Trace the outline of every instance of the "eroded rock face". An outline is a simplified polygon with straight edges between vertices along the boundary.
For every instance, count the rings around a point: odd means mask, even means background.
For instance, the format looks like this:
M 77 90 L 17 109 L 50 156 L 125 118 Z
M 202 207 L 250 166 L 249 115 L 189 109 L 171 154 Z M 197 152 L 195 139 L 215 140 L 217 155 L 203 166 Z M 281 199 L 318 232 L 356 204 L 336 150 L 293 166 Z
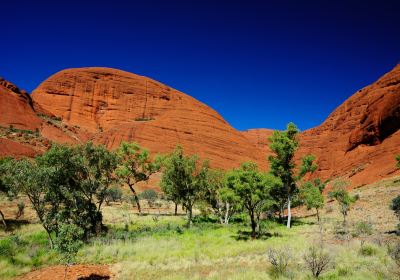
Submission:
M 186 152 L 198 154 L 201 158 L 208 158 L 214 167 L 225 168 L 237 167 L 241 162 L 251 160 L 264 164 L 261 153 L 242 134 L 233 128 L 215 111 L 206 105 L 183 93 L 148 78 L 115 69 L 103 68 L 80 68 L 64 70 L 52 76 L 41 84 L 32 94 L 32 98 L 44 109 L 61 118 L 68 126 L 77 126 L 90 132 L 94 142 L 103 144 L 112 149 L 118 147 L 122 141 L 134 141 L 149 149 L 153 153 L 164 153 L 172 151 L 176 145 L 181 144 Z
M 340 106 L 318 127 L 300 133 L 300 146 L 297 156 L 297 160 L 307 154 L 313 154 L 317 157 L 319 168 L 315 175 L 325 179 L 340 177 L 348 178 L 353 183 L 353 187 L 370 183 L 399 173 L 395 166 L 395 155 L 400 153 L 400 65 L 397 65 L 394 69 L 385 75 L 376 82 L 358 91 Z M 253 142 L 266 152 L 270 152 L 266 146 L 270 143 L 253 140 Z M 252 135 L 270 135 L 264 130 L 252 130 Z
M 21 90 L 17 87 L 11 83 L 1 78 L 0 79 L 0 96 L 1 100 L 0 105 L 0 126 L 9 128 L 11 126 L 15 128 L 33 131 L 40 128 L 41 122 L 40 118 L 36 114 L 33 110 L 32 105 L 32 101 L 30 97 L 26 92 Z
M 195 153 L 204 158 L 210 159 L 213 166 L 226 169 L 236 167 L 242 162 L 250 160 L 258 162 L 262 169 L 267 169 L 268 163 L 266 159 L 271 153 L 268 139 L 272 134 L 272 130 L 264 129 L 254 129 L 243 132 L 236 131 L 216 112 L 204 104 L 185 94 L 148 78 L 118 70 L 106 68 L 80 68 L 64 70 L 52 76 L 41 84 L 30 96 L 5 80 L 0 79 L 0 111 L 0 129 L 6 130 L 10 125 L 20 129 L 39 130 L 40 136 L 37 141 L 26 141 L 18 135 L 10 134 L 10 139 L 0 138 L 0 155 L 31 156 L 44 151 L 49 147 L 52 141 L 59 143 L 76 144 L 91 140 L 105 145 L 111 149 L 117 148 L 122 141 L 134 141 L 149 149 L 153 154 L 170 152 L 177 144 L 182 145 L 187 153 Z M 297 161 L 305 154 L 315 154 L 320 168 L 315 175 L 324 179 L 340 177 L 349 178 L 357 186 L 373 182 L 399 173 L 395 166 L 394 156 L 400 152 L 400 64 L 376 82 L 355 93 L 332 113 L 322 125 L 300 133 L 300 146 L 297 156 Z

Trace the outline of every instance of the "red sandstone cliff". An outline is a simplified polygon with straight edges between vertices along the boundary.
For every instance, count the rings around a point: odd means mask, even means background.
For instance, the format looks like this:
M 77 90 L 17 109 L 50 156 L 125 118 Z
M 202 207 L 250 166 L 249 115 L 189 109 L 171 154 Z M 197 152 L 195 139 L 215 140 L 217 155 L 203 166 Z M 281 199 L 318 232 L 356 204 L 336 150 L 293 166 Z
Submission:
M 110 148 L 116 148 L 121 141 L 135 141 L 148 148 L 153 153 L 163 153 L 171 151 L 177 144 L 181 144 L 188 153 L 195 153 L 204 158 L 209 158 L 215 167 L 232 168 L 247 160 L 257 161 L 263 168 L 267 166 L 266 158 L 270 153 L 268 138 L 272 134 L 272 130 L 264 129 L 254 129 L 243 132 L 236 131 L 216 112 L 204 104 L 185 94 L 148 78 L 118 70 L 106 68 L 81 68 L 65 70 L 55 74 L 42 83 L 31 96 L 5 80 L 0 79 L 0 108 L 2 112 L 0 116 L 0 155 L 31 156 L 44 151 L 49 147 L 51 142 L 76 144 L 90 140 L 104 144 Z M 400 153 L 400 64 L 376 82 L 362 89 L 349 98 L 330 115 L 324 123 L 317 127 L 303 132 L 300 136 L 300 146 L 297 158 L 309 153 L 316 154 L 319 165 L 319 169 L 316 175 L 325 179 L 339 177 L 351 178 L 354 187 L 365 184 L 400 173 L 395 167 L 394 155 Z M 30 138 L 18 132 L 8 132 L 10 125 L 16 128 L 40 132 L 38 137 Z
M 400 152 L 400 64 L 373 84 L 360 90 L 349 98 L 331 114 L 324 123 L 317 127 L 303 132 L 300 136 L 300 146 L 297 158 L 310 153 L 317 156 L 319 169 L 316 175 L 326 179 L 342 176 L 351 180 L 354 186 L 358 186 L 376 181 L 385 177 L 400 174 L 396 168 L 394 156 Z M 266 147 L 269 141 L 261 143 L 258 139 L 269 136 L 269 130 L 252 130 L 243 133 L 252 135 L 249 139 L 266 153 L 270 152 Z M 258 138 L 253 135 L 259 135 Z
M 151 79 L 119 70 L 106 68 L 80 68 L 65 70 L 55 74 L 42 83 L 32 94 L 32 98 L 46 110 L 61 118 L 68 126 L 77 126 L 90 132 L 94 142 L 104 144 L 110 148 L 116 148 L 123 141 L 135 141 L 146 147 L 153 153 L 162 153 L 169 152 L 178 144 L 182 145 L 187 153 L 195 153 L 204 158 L 208 158 L 213 166 L 223 168 L 230 168 L 238 166 L 241 162 L 250 160 L 257 161 L 263 164 L 263 156 L 244 136 L 229 125 L 219 114 L 209 107 L 189 96 Z

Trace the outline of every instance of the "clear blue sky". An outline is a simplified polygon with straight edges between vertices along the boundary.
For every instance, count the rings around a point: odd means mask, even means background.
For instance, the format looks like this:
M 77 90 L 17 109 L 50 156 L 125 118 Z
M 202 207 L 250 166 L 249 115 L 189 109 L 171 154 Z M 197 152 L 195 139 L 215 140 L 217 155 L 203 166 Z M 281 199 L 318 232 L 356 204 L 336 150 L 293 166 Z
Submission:
M 288 121 L 293 121 L 303 130 L 320 124 L 332 111 L 354 92 L 374 81 L 400 61 L 400 1 L 306 1 L 293 0 L 257 1 L 205 1 L 169 1 L 165 0 L 119 1 L 115 0 L 79 1 L 15 1 L 2 1 L 1 8 L 0 75 L 30 91 L 50 75 L 65 68 L 88 66 L 104 66 L 122 69 L 153 78 L 195 97 L 215 109 L 234 127 L 241 130 L 264 127 L 282 129 Z

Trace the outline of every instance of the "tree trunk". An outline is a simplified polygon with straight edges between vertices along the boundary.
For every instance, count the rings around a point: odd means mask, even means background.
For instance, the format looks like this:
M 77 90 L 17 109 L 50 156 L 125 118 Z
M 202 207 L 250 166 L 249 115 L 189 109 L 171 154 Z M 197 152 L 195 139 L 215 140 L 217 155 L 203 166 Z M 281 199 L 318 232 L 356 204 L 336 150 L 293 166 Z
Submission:
M 284 204 L 281 204 L 279 207 L 279 222 L 283 224 L 284 224 Z
M 251 235 L 252 239 L 255 239 L 256 237 L 256 230 L 257 224 L 255 220 L 254 213 L 255 212 L 250 212 L 251 224 L 252 231 Z
M 288 199 L 288 207 L 287 205 L 288 213 L 287 228 L 291 228 L 291 198 L 289 194 Z
M 66 279 L 68 267 L 68 263 L 66 266 L 65 264 L 64 278 L 64 280 Z
M 48 236 L 49 244 L 51 249 L 54 249 L 54 245 L 51 235 L 51 234 L 45 227 L 46 232 Z
M 139 199 L 135 190 L 132 185 L 129 185 L 129 187 L 132 192 L 134 196 L 135 201 L 137 205 L 139 214 L 141 214 L 142 213 L 140 204 Z
M 3 213 L 0 209 L 0 215 L 2 219 L 2 222 L 4 226 L 5 230 L 7 230 L 7 224 Z
M 226 203 L 226 208 L 225 212 L 226 210 L 225 214 L 224 223 L 227 225 L 229 222 L 229 218 L 230 204 L 228 203 Z
M 187 209 L 186 207 L 188 220 L 187 222 L 187 226 L 189 229 L 192 225 L 192 205 L 188 205 Z
M 174 215 L 177 216 L 177 214 L 178 204 L 175 202 L 174 201 L 175 206 Z
M 319 209 L 317 207 L 316 209 L 317 219 L 318 223 L 320 223 Z

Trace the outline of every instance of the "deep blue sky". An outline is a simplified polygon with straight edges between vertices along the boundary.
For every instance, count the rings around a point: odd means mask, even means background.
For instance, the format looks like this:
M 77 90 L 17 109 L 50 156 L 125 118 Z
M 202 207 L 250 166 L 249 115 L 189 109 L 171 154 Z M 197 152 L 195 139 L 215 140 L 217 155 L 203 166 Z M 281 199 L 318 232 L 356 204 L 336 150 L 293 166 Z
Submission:
M 288 121 L 293 121 L 303 130 L 320 124 L 332 111 L 354 92 L 374 81 L 400 61 L 400 1 L 305 1 L 296 0 L 254 1 L 188 1 L 153 1 L 149 0 L 135 1 L 74 1 L 22 1 L 15 0 L 1 2 L 0 31 L 0 75 L 30 91 L 50 75 L 65 68 L 88 66 L 104 66 L 122 69 L 153 78 L 195 97 L 217 110 L 227 121 L 240 130 L 263 127 L 282 129 Z

